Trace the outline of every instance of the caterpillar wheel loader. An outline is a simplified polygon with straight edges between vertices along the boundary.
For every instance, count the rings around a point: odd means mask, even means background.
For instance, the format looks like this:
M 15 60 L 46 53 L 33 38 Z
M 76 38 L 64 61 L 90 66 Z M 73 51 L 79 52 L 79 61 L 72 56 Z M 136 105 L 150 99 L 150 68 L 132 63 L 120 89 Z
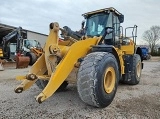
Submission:
M 85 35 L 79 39 L 78 35 L 76 33 L 65 27 L 64 28 L 60 28 L 58 23 L 56 22 L 49 24 L 50 32 L 45 45 L 43 54 L 39 58 L 32 66 L 29 72 L 26 76 L 17 76 L 16 79 L 24 81 L 14 89 L 16 93 L 21 93 L 26 90 L 30 88 L 35 82 L 43 91 L 36 97 L 36 102 L 41 103 L 53 95 L 56 91 L 65 89 L 70 81 L 72 79 L 67 79 L 68 75 L 70 74 L 74 67 L 78 67 L 77 80 L 74 81 L 77 85 L 78 94 L 82 101 L 89 105 L 97 107 L 106 107 L 111 103 L 115 96 L 118 84 L 120 82 L 132 85 L 135 85 L 139 83 L 141 75 L 141 71 L 143 67 L 142 58 L 142 53 L 140 48 L 136 47 L 136 42 L 137 26 L 125 28 L 126 33 L 128 29 L 132 29 L 132 37 L 125 36 L 128 34 L 123 35 L 123 27 L 119 25 L 124 21 L 124 16 L 114 8 L 106 8 L 82 14 L 86 20 L 86 24 L 84 28 Z M 60 30 L 64 37 L 64 41 L 60 41 L 58 35 Z

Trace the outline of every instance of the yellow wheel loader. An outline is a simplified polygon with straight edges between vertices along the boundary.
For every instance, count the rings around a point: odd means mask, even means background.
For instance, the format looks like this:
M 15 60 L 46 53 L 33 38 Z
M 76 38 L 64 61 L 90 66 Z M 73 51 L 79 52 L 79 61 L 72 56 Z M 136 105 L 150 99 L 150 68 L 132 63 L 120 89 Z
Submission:
M 77 78 L 74 82 L 77 84 L 78 94 L 82 101 L 89 105 L 97 107 L 106 107 L 111 103 L 115 96 L 118 84 L 120 82 L 132 85 L 135 85 L 139 83 L 141 75 L 141 71 L 143 67 L 142 58 L 142 53 L 140 48 L 136 46 L 136 42 L 137 26 L 131 27 L 126 28 L 123 36 L 123 27 L 119 25 L 124 22 L 124 16 L 114 8 L 106 8 L 82 14 L 86 20 L 85 26 L 83 30 L 80 34 L 74 32 L 67 27 L 60 28 L 57 22 L 49 24 L 50 32 L 43 50 L 44 51 L 37 61 L 34 63 L 29 72 L 26 76 L 17 76 L 16 79 L 19 80 L 24 80 L 19 86 L 15 88 L 15 93 L 20 93 L 30 88 L 35 82 L 43 91 L 35 98 L 40 104 L 51 96 L 58 90 L 64 90 L 69 83 L 74 81 L 67 78 L 68 76 L 75 67 L 78 68 Z M 64 38 L 63 41 L 58 38 L 59 31 L 61 31 Z M 128 29 L 132 29 L 132 35 L 130 38 L 127 33 Z

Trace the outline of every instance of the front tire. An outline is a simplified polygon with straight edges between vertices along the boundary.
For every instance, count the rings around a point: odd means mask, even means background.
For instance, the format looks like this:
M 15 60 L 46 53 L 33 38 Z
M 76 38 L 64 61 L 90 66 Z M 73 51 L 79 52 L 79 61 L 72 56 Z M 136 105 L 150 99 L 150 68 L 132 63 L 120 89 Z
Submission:
M 117 89 L 119 78 L 119 74 L 117 61 L 113 54 L 106 52 L 93 52 L 95 53 L 91 53 L 85 57 L 83 62 L 81 64 L 78 72 L 77 79 L 78 77 L 77 84 L 78 92 L 81 99 L 83 101 L 87 104 L 97 107 L 105 107 L 109 105 L 112 101 L 115 95 Z

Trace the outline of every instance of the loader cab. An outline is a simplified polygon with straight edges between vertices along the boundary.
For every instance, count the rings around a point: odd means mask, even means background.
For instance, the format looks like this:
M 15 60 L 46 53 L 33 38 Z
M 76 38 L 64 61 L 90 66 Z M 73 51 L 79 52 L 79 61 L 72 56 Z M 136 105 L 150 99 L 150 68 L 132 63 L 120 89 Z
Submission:
M 41 47 L 40 43 L 36 40 L 34 40 L 24 39 L 23 43 L 24 41 L 23 45 L 24 43 L 24 47 L 29 48 L 27 49 L 34 48 L 41 48 Z
M 104 43 L 110 45 L 114 45 L 114 46 L 120 43 L 120 23 L 123 23 L 124 19 L 124 16 L 115 9 L 113 8 L 105 8 L 107 9 L 103 9 L 91 12 L 82 15 L 84 16 L 86 20 L 85 35 L 89 37 L 99 36 L 103 36 L 105 34 L 106 28 L 110 28 L 110 29 L 106 29 L 109 30 L 110 32 L 110 33 L 106 35 L 104 39 Z

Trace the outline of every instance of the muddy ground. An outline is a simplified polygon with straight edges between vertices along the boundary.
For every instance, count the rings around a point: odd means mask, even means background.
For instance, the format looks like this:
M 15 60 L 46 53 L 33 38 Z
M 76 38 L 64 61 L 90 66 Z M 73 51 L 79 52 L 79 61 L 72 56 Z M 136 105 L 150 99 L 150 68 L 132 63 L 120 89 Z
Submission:
M 26 91 L 21 94 L 14 93 L 14 88 L 21 82 L 15 80 L 15 76 L 21 74 L 19 75 L 26 74 L 30 68 L 24 69 L 5 68 L 5 71 L 0 71 L 0 119 L 59 119 L 106 119 L 111 118 L 122 119 L 160 119 L 160 58 L 152 58 L 152 60 L 144 61 L 144 68 L 142 74 L 141 80 L 139 84 L 135 86 L 131 86 L 122 84 L 119 85 L 116 95 L 112 103 L 108 107 L 104 108 L 95 108 L 87 105 L 82 102 L 79 97 L 77 92 L 76 85 L 68 85 L 66 92 L 60 92 L 56 93 L 50 98 L 41 104 L 39 104 L 36 102 L 34 97 L 38 95 L 41 91 L 35 84 L 31 89 Z

